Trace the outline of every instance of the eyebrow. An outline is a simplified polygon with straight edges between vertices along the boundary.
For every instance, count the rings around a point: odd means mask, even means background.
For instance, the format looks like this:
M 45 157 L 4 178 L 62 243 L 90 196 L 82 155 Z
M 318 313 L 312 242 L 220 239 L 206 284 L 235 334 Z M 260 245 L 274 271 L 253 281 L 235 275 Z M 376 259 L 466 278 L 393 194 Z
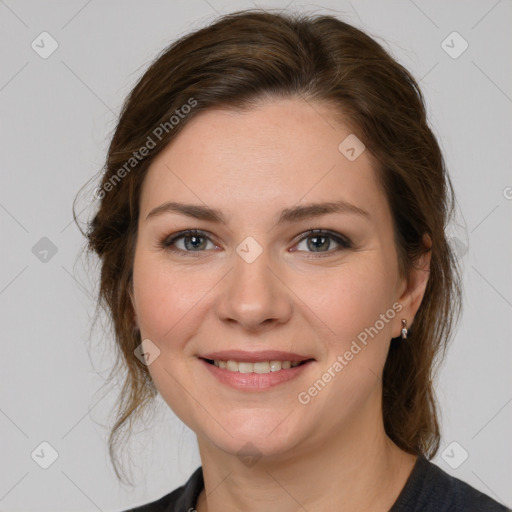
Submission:
M 342 200 L 329 202 L 305 204 L 282 210 L 277 221 L 277 225 L 296 222 L 306 219 L 334 213 L 349 213 L 370 220 L 370 214 L 365 210 L 357 206 Z M 226 224 L 226 220 L 223 214 L 218 210 L 202 205 L 198 205 L 173 202 L 167 202 L 149 211 L 146 220 L 164 213 L 173 212 L 200 220 Z

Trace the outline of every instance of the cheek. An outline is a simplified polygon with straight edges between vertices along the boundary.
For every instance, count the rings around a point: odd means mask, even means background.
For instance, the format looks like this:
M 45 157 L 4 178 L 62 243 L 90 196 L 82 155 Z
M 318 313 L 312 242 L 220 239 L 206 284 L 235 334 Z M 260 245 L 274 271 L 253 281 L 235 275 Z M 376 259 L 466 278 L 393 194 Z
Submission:
M 294 289 L 299 297 L 303 298 L 304 303 L 318 318 L 316 323 L 320 322 L 324 325 L 327 336 L 332 342 L 331 350 L 341 350 L 361 333 L 364 339 L 365 329 L 369 329 L 377 323 L 378 336 L 386 339 L 391 330 L 391 320 L 394 314 L 393 306 L 393 288 L 394 278 L 393 273 L 388 271 L 383 262 L 382 256 L 376 250 L 358 257 L 321 277 L 317 276 L 313 284 L 310 279 L 298 280 Z M 386 316 L 384 324 L 380 320 L 382 315 Z
M 208 292 L 213 286 L 208 272 L 196 273 L 184 272 L 170 266 L 163 257 L 141 251 L 135 258 L 133 279 L 137 310 L 137 318 L 142 336 L 155 342 L 161 350 L 175 350 L 180 348 L 180 340 L 187 338 L 187 332 L 199 323 L 198 317 L 202 312 L 208 300 Z
M 335 430 L 340 422 L 354 414 L 370 400 L 379 400 L 378 388 L 382 372 L 387 356 L 392 329 L 393 318 L 398 314 L 394 308 L 393 284 L 394 274 L 390 272 L 382 257 L 375 251 L 358 260 L 344 266 L 316 281 L 315 286 L 308 289 L 305 285 L 297 295 L 307 297 L 304 302 L 315 315 L 309 315 L 326 334 L 321 338 L 326 351 L 317 375 L 318 380 L 311 380 L 309 388 L 304 388 L 301 398 L 309 401 L 312 416 L 324 416 L 326 429 L 330 426 Z
M 179 284 L 178 280 L 173 278 L 174 276 L 166 274 L 162 275 L 158 272 L 150 265 L 146 265 L 141 260 L 140 265 L 134 264 L 134 289 L 136 300 L 138 321 L 143 335 L 152 339 L 159 340 L 163 337 L 164 333 L 170 329 L 179 317 L 180 307 L 175 295 Z
M 140 250 L 135 256 L 133 275 L 134 293 L 136 298 L 137 316 L 142 335 L 159 343 L 165 335 L 179 319 L 181 310 L 186 306 L 179 301 L 187 298 L 187 294 L 179 294 L 180 284 L 178 276 L 146 251 Z
M 187 369 L 187 340 L 192 337 L 200 324 L 199 317 L 203 314 L 207 299 L 206 292 L 211 286 L 204 277 L 197 274 L 193 276 L 170 267 L 163 257 L 141 250 L 135 257 L 133 274 L 134 290 L 136 299 L 137 319 L 141 333 L 142 339 L 149 339 L 158 347 L 160 354 L 147 369 L 159 392 L 172 409 L 185 423 L 189 424 L 191 410 L 196 406 L 187 400 L 187 394 L 183 392 L 185 382 L 190 382 L 192 378 Z

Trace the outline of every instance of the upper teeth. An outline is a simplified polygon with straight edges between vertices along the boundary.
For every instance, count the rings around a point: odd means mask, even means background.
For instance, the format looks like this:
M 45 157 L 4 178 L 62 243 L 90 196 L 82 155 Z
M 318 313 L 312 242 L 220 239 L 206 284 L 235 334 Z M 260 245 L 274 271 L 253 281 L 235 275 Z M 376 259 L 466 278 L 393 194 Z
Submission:
M 257 373 L 261 374 L 273 372 L 298 366 L 301 362 L 281 361 L 277 361 L 247 362 L 239 362 L 232 360 L 224 361 L 214 360 L 215 366 L 231 371 L 243 373 Z

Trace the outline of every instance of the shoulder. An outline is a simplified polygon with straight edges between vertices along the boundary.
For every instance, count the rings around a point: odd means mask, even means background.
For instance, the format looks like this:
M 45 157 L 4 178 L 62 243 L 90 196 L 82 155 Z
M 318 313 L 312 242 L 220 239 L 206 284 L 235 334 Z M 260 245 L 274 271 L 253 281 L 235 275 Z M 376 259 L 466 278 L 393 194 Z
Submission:
M 405 486 L 390 512 L 400 512 L 404 511 L 411 512 L 464 512 L 468 511 L 475 512 L 506 512 L 510 510 L 487 495 L 479 491 L 465 482 L 450 475 L 424 457 L 420 455 Z
M 168 494 L 150 503 L 124 511 L 127 512 L 193 512 L 198 497 L 204 486 L 202 467 L 199 467 L 184 485 L 177 488 Z

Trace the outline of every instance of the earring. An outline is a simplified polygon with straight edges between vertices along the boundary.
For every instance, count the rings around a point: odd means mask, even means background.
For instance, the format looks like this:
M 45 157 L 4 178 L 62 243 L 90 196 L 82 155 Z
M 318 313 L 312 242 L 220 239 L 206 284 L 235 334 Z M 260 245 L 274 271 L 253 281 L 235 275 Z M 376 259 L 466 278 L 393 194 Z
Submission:
M 402 323 L 401 336 L 402 339 L 407 339 L 407 336 L 408 330 L 406 326 L 407 326 L 407 323 L 405 319 L 402 319 Z

